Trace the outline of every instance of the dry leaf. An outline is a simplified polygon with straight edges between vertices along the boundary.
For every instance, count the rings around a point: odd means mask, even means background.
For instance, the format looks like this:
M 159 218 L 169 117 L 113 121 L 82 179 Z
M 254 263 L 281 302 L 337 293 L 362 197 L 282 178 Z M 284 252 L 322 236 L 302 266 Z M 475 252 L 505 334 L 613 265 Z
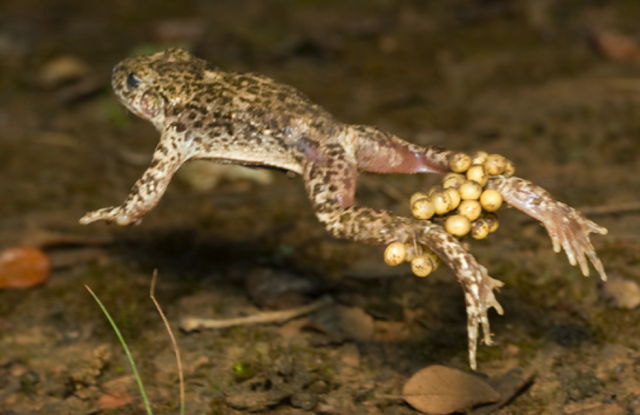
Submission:
M 640 63 L 640 43 L 634 38 L 613 32 L 603 31 L 597 31 L 593 33 L 593 38 L 596 45 L 600 52 L 606 57 L 615 61 L 630 62 L 635 62 Z
M 51 268 L 51 262 L 48 256 L 42 251 L 38 249 L 29 247 L 14 247 L 6 250 L 0 253 L 0 289 L 5 288 L 28 288 L 43 283 L 48 278 Z
M 42 67 L 38 76 L 38 80 L 43 87 L 50 88 L 57 87 L 65 83 L 78 80 L 88 75 L 91 71 L 87 64 L 78 58 L 73 56 L 60 56 L 48 62 Z
M 129 393 L 125 389 L 120 391 L 110 391 L 100 396 L 98 403 L 101 409 L 111 409 L 126 405 L 132 402 L 133 400 Z
M 421 412 L 434 415 L 439 414 L 447 414 L 468 409 L 476 405 L 495 402 L 500 399 L 500 394 L 482 379 L 459 370 L 437 365 L 433 365 L 425 368 L 413 375 L 405 385 L 403 389 L 403 397 L 409 404 Z

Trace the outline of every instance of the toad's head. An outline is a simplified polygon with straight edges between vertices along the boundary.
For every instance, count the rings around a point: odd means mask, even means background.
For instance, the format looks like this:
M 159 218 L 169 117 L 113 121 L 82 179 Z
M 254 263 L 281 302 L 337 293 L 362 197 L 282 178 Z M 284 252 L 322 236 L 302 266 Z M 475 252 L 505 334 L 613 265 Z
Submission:
M 197 84 L 202 78 L 208 68 L 207 62 L 195 57 L 185 50 L 177 48 L 172 48 L 150 55 L 138 56 L 125 59 L 114 67 L 112 77 L 112 86 L 119 100 L 131 111 L 144 119 L 151 121 L 158 130 L 162 129 L 166 118 L 172 109 L 178 111 L 184 104 L 189 102 L 198 89 Z

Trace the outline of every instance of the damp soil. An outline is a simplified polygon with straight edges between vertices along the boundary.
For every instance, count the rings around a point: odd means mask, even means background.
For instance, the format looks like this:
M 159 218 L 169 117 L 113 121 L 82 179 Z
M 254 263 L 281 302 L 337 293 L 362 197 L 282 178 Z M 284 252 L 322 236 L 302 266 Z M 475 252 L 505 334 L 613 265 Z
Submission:
M 598 32 L 620 33 L 631 51 L 640 34 L 637 29 L 638 1 L 464 0 L 442 2 L 396 1 L 192 1 L 173 2 L 4 0 L 0 7 L 0 249 L 36 244 L 50 256 L 54 268 L 47 283 L 29 289 L 0 291 L 0 414 L 134 414 L 144 410 L 126 358 L 108 322 L 86 290 L 88 284 L 108 307 L 133 352 L 155 414 L 178 413 L 178 375 L 171 342 L 148 294 L 153 270 L 159 271 L 156 296 L 174 329 L 182 355 L 188 413 L 209 414 L 279 413 L 368 414 L 416 414 L 401 398 L 402 385 L 422 367 L 437 364 L 469 371 L 463 293 L 450 270 L 442 268 L 426 279 L 415 278 L 407 267 L 387 268 L 381 249 L 333 239 L 315 219 L 300 178 L 274 171 L 270 185 L 243 180 L 223 180 L 213 190 L 198 192 L 181 182 L 172 183 L 160 204 L 137 227 L 77 224 L 86 211 L 121 203 L 149 160 L 159 135 L 151 125 L 125 112 L 108 88 L 112 65 L 128 56 L 181 45 L 224 69 L 259 72 L 297 87 L 345 122 L 376 125 L 414 143 L 467 151 L 483 150 L 504 155 L 515 162 L 517 174 L 543 187 L 568 204 L 585 209 L 610 234 L 591 238 L 610 276 L 640 283 L 640 213 L 622 208 L 640 200 L 640 60 L 632 54 L 601 53 L 593 44 Z M 497 295 L 506 315 L 490 315 L 495 346 L 480 345 L 478 375 L 495 379 L 517 367 L 532 381 L 495 414 L 640 414 L 640 313 L 620 308 L 602 296 L 602 283 L 593 275 L 587 279 L 560 254 L 555 254 L 542 226 L 507 208 L 500 214 L 501 228 L 487 240 L 470 242 L 470 249 L 495 278 L 506 283 Z M 440 180 L 429 175 L 364 175 L 359 178 L 357 202 L 407 215 L 411 193 L 428 189 Z M 183 317 L 228 318 L 299 306 L 327 294 L 334 304 L 290 322 L 186 333 L 176 328 Z M 83 70 L 65 70 L 51 81 L 51 61 L 70 57 L 78 60 Z M 603 215 L 592 209 L 603 205 L 613 209 Z

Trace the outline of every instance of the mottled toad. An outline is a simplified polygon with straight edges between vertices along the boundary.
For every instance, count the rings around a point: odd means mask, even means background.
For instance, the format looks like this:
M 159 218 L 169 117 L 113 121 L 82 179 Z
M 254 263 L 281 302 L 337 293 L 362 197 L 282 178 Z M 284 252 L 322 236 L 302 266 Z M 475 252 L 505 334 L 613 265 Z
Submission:
M 272 166 L 302 175 L 308 195 L 319 220 L 337 237 L 370 244 L 385 245 L 397 241 L 414 240 L 432 249 L 455 273 L 464 291 L 468 318 L 470 365 L 474 367 L 479 324 L 483 326 L 484 342 L 491 343 L 487 310 L 493 306 L 500 314 L 502 310 L 494 296 L 493 289 L 503 284 L 487 276 L 487 272 L 457 239 L 432 222 L 396 216 L 388 212 L 354 205 L 356 182 L 359 171 L 386 173 L 444 173 L 449 171 L 448 162 L 453 152 L 437 147 L 421 147 L 370 126 L 343 124 L 296 89 L 259 75 L 225 72 L 181 49 L 170 49 L 153 55 L 128 58 L 114 68 L 112 81 L 115 92 L 125 106 L 139 116 L 150 121 L 162 133 L 150 166 L 137 182 L 122 206 L 99 209 L 84 216 L 79 223 L 86 224 L 99 220 L 114 221 L 121 225 L 136 223 L 157 204 L 177 169 L 188 159 L 207 159 L 251 165 Z M 495 176 L 490 178 L 488 186 L 499 191 L 506 202 L 541 221 L 549 232 L 556 251 L 564 248 L 572 265 L 579 263 L 584 274 L 589 272 L 586 258 L 590 259 L 602 277 L 606 278 L 603 267 L 588 238 L 589 232 L 606 233 L 605 229 L 588 220 L 571 207 L 556 201 L 545 191 L 529 182 L 515 177 Z

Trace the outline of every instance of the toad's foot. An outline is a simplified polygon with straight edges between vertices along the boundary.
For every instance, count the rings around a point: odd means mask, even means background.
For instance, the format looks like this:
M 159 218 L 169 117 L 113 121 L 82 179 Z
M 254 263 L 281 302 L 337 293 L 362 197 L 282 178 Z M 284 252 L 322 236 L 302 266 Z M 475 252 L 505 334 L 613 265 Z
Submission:
M 107 207 L 88 213 L 78 221 L 79 223 L 85 225 L 96 221 L 103 220 L 110 222 L 115 222 L 119 225 L 123 226 L 127 225 L 140 223 L 141 219 L 135 218 L 131 215 L 127 214 L 121 207 Z
M 498 190 L 508 204 L 520 210 L 539 221 L 544 225 L 552 240 L 554 251 L 559 252 L 563 247 L 572 266 L 579 264 L 583 275 L 589 276 L 588 258 L 591 262 L 603 280 L 608 279 L 601 261 L 597 255 L 589 238 L 589 233 L 607 234 L 607 229 L 598 225 L 586 218 L 577 210 L 554 199 L 550 193 L 528 181 L 515 177 L 495 177 L 490 179 L 489 187 Z
M 482 326 L 484 344 L 492 345 L 489 321 L 487 311 L 493 307 L 501 316 L 504 311 L 496 299 L 493 290 L 501 287 L 503 283 L 490 277 L 485 267 L 479 264 L 475 258 L 467 251 L 459 241 L 437 225 L 428 222 L 424 232 L 415 236 L 416 241 L 427 246 L 441 258 L 455 273 L 464 293 L 466 305 L 469 359 L 471 368 L 475 370 L 477 366 L 476 358 L 479 333 L 478 327 Z

